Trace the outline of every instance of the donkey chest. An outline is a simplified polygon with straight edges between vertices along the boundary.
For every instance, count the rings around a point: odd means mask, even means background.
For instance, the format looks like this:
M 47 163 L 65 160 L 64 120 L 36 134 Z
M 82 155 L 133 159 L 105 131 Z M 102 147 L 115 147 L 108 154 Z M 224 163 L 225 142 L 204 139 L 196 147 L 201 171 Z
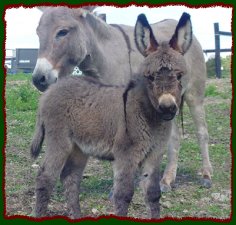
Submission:
M 152 130 L 152 139 L 150 147 L 150 151 L 157 151 L 161 154 L 162 154 L 166 151 L 167 145 L 168 142 L 171 134 L 171 122 L 163 122 L 163 124 L 160 124 Z

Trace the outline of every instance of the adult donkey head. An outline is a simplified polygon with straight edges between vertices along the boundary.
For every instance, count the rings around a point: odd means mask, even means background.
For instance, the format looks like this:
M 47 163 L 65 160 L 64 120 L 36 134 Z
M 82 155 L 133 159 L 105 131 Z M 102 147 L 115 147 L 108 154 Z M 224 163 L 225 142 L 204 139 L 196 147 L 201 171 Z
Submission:
M 94 7 L 88 8 L 87 6 L 85 9 L 81 8 L 76 9 L 72 9 L 65 7 L 47 7 L 45 8 L 39 8 L 44 12 L 40 20 L 39 24 L 37 28 L 37 34 L 39 38 L 40 47 L 39 50 L 38 58 L 33 74 L 33 82 L 36 87 L 41 91 L 45 91 L 49 85 L 55 82 L 59 77 L 65 76 L 69 74 L 73 71 L 74 67 L 80 64 L 85 58 L 87 54 L 86 43 L 85 44 L 86 36 L 84 28 L 83 30 L 84 22 L 84 18 L 89 11 L 94 9 Z
M 170 40 L 165 41 L 158 43 L 148 22 L 144 14 L 139 15 L 135 28 L 135 39 L 137 47 L 141 53 L 146 57 L 141 68 L 142 72 L 149 82 L 149 86 L 147 90 L 150 100 L 160 116 L 165 120 L 171 120 L 177 114 L 181 100 L 181 93 L 182 89 L 181 82 L 182 77 L 187 73 L 186 61 L 183 56 L 190 47 L 192 40 L 192 28 L 189 14 L 183 13 L 177 25 L 174 33 Z

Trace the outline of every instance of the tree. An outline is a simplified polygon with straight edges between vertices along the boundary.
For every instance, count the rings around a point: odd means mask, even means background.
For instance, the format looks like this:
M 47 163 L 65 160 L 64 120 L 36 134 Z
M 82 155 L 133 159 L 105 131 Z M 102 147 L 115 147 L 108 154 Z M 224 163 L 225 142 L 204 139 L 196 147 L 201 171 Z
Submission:
M 215 69 L 215 59 L 216 58 L 212 57 L 211 58 L 210 57 L 206 63 L 207 73 L 208 78 L 212 78 L 216 76 Z
M 224 69 L 222 71 L 222 75 L 223 79 L 225 77 L 230 77 L 231 73 L 231 56 L 227 56 L 224 58 L 222 58 L 221 63 L 222 68 Z
M 230 77 L 231 71 L 231 55 L 229 55 L 223 58 L 221 56 L 221 62 L 222 74 L 222 78 Z M 207 71 L 208 78 L 212 78 L 216 77 L 215 66 L 215 59 L 216 58 L 212 57 L 211 58 L 210 57 L 206 63 Z

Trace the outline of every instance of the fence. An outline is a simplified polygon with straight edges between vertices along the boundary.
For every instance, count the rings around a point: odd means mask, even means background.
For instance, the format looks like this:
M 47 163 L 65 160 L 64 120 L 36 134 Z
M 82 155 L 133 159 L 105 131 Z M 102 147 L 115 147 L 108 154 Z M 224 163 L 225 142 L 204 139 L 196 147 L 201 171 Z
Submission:
M 219 28 L 219 23 L 214 23 L 214 27 L 215 45 L 215 49 L 211 49 L 203 50 L 204 53 L 210 53 L 215 52 L 215 68 L 216 76 L 217 78 L 221 78 L 221 62 L 220 53 L 223 52 L 230 52 L 232 51 L 231 48 L 223 49 L 220 48 L 220 35 L 227 36 L 232 36 L 232 33 L 230 32 L 220 31 Z

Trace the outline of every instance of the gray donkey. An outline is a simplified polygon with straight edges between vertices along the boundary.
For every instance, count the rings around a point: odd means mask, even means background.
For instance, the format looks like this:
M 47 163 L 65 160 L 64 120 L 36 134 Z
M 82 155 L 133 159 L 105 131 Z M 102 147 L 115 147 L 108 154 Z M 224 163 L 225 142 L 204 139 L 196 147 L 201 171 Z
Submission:
M 81 213 L 79 201 L 79 188 L 83 172 L 89 156 L 113 161 L 114 179 L 114 187 L 113 198 L 115 215 L 126 216 L 128 212 L 128 207 L 134 192 L 134 179 L 137 169 L 142 168 L 142 186 L 147 206 L 150 211 L 151 218 L 160 218 L 159 200 L 161 196 L 160 185 L 160 165 L 170 137 L 172 126 L 172 120 L 179 111 L 181 104 L 181 93 L 182 89 L 181 80 L 186 74 L 187 68 L 183 55 L 190 47 L 192 40 L 192 33 L 190 16 L 185 12 L 180 19 L 172 38 L 167 42 L 158 43 L 144 14 L 139 15 L 135 28 L 135 39 L 137 47 L 142 54 L 146 56 L 140 67 L 139 73 L 134 75 L 132 79 L 126 87 L 106 85 L 91 77 L 71 77 L 65 78 L 52 85 L 41 97 L 36 128 L 31 147 L 31 153 L 34 158 L 38 156 L 45 136 L 47 147 L 44 162 L 38 173 L 36 180 L 36 204 L 35 211 L 36 217 L 46 216 L 47 207 L 56 179 L 60 176 L 65 188 L 68 205 L 72 218 L 81 218 Z
M 77 64 L 84 75 L 97 77 L 102 83 L 116 85 L 127 84 L 131 77 L 132 72 L 136 73 L 143 59 L 135 44 L 134 37 L 134 27 L 123 25 L 109 25 L 83 8 L 53 7 L 46 7 L 38 25 L 37 30 L 40 46 L 38 60 L 33 75 L 33 83 L 39 90 L 44 91 L 53 83 L 57 80 L 70 74 Z M 196 128 L 196 134 L 201 152 L 202 160 L 202 182 L 203 186 L 208 188 L 212 185 L 211 178 L 212 167 L 209 159 L 208 144 L 208 133 L 203 102 L 206 77 L 206 67 L 201 46 L 193 34 L 191 46 L 184 56 L 186 62 L 187 72 L 185 76 L 181 79 L 182 87 L 182 95 L 189 108 L 191 114 Z M 166 191 L 171 190 L 171 184 L 175 181 L 177 169 L 178 155 L 180 147 L 180 133 L 176 123 L 173 123 L 172 132 L 168 150 L 168 158 L 167 165 L 161 180 L 161 190 Z M 151 25 L 153 32 L 158 43 L 170 40 L 176 28 L 178 21 L 167 19 Z M 91 6 L 85 8 L 92 11 L 95 8 Z

